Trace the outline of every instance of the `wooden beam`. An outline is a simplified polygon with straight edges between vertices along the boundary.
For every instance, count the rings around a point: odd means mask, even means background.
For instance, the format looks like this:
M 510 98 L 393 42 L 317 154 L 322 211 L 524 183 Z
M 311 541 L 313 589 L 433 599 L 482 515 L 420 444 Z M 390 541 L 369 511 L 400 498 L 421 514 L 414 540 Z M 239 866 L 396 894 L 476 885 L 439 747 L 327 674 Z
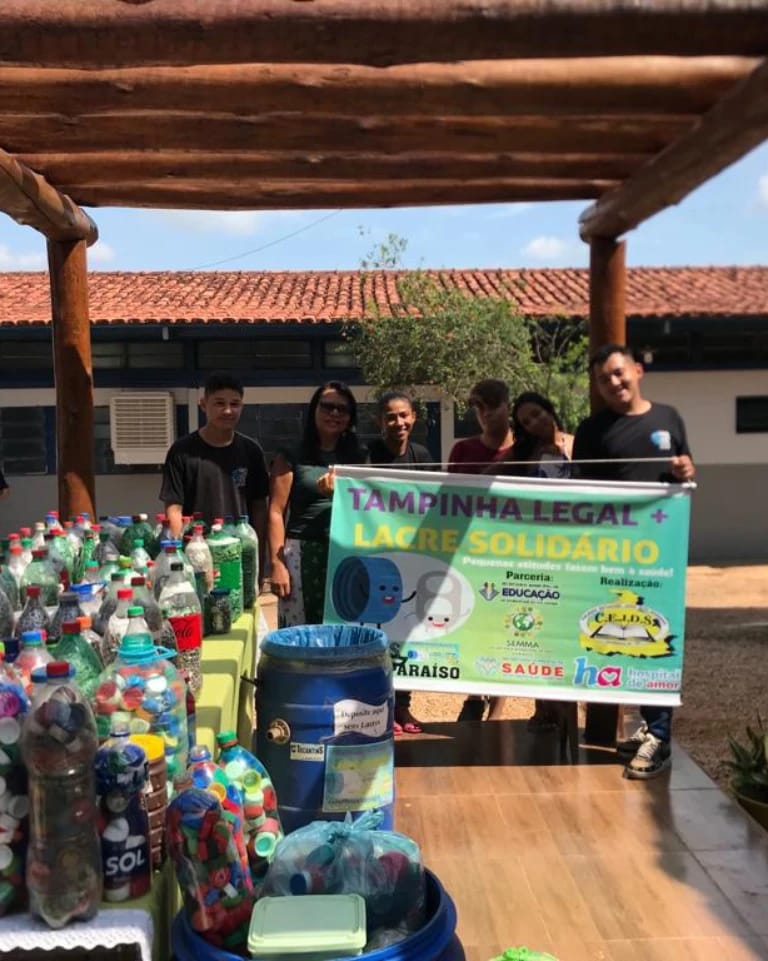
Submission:
M 52 313 L 53 364 L 56 393 L 56 429 L 59 511 L 62 519 L 86 511 L 95 518 L 95 497 L 93 431 L 93 387 L 88 299 L 86 245 L 84 241 L 67 242 L 48 240 L 48 252 Z
M 679 202 L 696 188 L 763 142 L 768 136 L 768 60 L 721 99 L 688 134 L 673 142 L 622 184 L 583 213 L 580 219 L 580 234 L 585 241 L 598 236 L 617 237 L 664 209 Z
M 98 237 L 98 230 L 91 218 L 74 204 L 71 199 L 54 188 L 41 176 L 28 168 L 4 151 L 0 149 L 0 209 L 20 224 L 34 227 L 49 239 L 62 241 L 85 239 L 90 246 Z
M 590 244 L 590 262 L 589 285 L 590 302 L 589 323 L 589 356 L 601 347 L 611 343 L 626 344 L 626 244 L 604 237 L 595 237 Z M 589 703 L 587 707 L 585 722 L 584 739 L 587 744 L 613 746 L 616 742 L 622 715 L 617 704 Z M 590 405 L 593 412 L 605 406 L 596 388 L 593 375 L 590 369 Z
M 768 21 L 763 0 L 591 0 L 407 0 L 327 0 L 301 3 L 282 0 L 156 0 L 140 3 L 105 3 L 101 0 L 4 0 L 0 12 L 0 62 L 93 68 L 150 64 L 180 66 L 197 63 L 320 62 L 357 62 L 377 66 L 408 62 L 553 56 L 763 54 L 768 47 Z
M 93 186 L 125 181 L 173 179 L 187 181 L 262 179 L 353 179 L 361 181 L 393 178 L 404 174 L 415 180 L 438 178 L 456 179 L 523 178 L 544 178 L 621 180 L 650 158 L 650 154 L 552 154 L 523 152 L 488 154 L 417 152 L 390 156 L 379 153 L 324 153 L 299 151 L 245 152 L 115 150 L 65 154 L 49 153 L 22 155 L 19 159 L 54 183 L 67 184 L 69 188 L 86 184 Z
M 100 150 L 140 149 L 149 151 L 210 149 L 213 144 L 217 151 L 270 150 L 304 150 L 312 152 L 380 152 L 390 155 L 420 151 L 475 153 L 524 152 L 592 152 L 599 146 L 606 153 L 656 153 L 689 129 L 696 118 L 688 116 L 642 117 L 570 117 L 566 123 L 560 117 L 444 117 L 340 117 L 317 114 L 299 118 L 294 113 L 237 117 L 206 114 L 147 112 L 94 115 L 77 118 L 57 114 L 36 117 L 32 123 L 25 115 L 1 113 L 0 118 L 0 141 L 14 154 L 39 153 L 54 144 L 62 152 L 88 150 L 97 145 Z
M 614 185 L 612 181 L 512 180 L 494 178 L 488 181 L 404 180 L 363 182 L 357 181 L 241 181 L 223 180 L 217 183 L 174 183 L 166 180 L 73 187 L 71 192 L 88 206 L 158 207 L 206 209 L 323 209 L 333 207 L 383 207 L 555 200 L 574 200 L 595 197 Z
M 726 90 L 751 72 L 760 62 L 752 57 L 612 57 L 413 64 L 379 68 L 349 64 L 233 64 L 186 67 L 153 67 L 110 70 L 79 70 L 0 67 L 0 100 L 6 113 L 43 114 L 66 112 L 69 116 L 124 110 L 200 111 L 202 104 L 210 112 L 244 115 L 285 111 L 358 116 L 400 112 L 406 102 L 410 114 L 434 116 L 472 114 L 507 116 L 537 113 L 586 115 L 607 112 L 623 114 L 700 113 L 709 108 Z

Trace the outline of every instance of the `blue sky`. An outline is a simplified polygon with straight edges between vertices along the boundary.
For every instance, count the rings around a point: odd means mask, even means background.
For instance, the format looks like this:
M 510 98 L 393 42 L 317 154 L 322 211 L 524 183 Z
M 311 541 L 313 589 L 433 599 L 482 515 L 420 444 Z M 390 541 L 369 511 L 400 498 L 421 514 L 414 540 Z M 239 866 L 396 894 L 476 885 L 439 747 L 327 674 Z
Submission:
M 588 248 L 578 239 L 578 215 L 588 205 L 582 201 L 381 210 L 327 210 L 271 212 L 215 212 L 143 210 L 102 208 L 89 211 L 100 228 L 100 242 L 88 251 L 91 270 L 219 270 L 338 270 L 359 268 L 366 255 L 393 233 L 407 240 L 404 266 L 480 268 L 586 266 Z M 730 265 L 768 264 L 768 142 L 687 197 L 679 206 L 663 212 L 627 235 L 629 265 Z M 45 269 L 45 242 L 36 231 L 16 225 L 9 217 L 0 217 L 0 271 Z

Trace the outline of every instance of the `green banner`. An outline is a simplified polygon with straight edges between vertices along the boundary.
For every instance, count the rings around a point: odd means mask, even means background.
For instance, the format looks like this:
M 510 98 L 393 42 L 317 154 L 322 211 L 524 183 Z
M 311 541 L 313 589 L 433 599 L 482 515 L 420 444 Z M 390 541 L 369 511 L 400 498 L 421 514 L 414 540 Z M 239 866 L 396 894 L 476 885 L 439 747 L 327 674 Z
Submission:
M 503 478 L 340 466 L 336 471 L 325 609 L 325 622 L 376 625 L 387 633 L 394 657 L 395 688 L 666 705 L 679 705 L 682 676 L 690 488 L 670 485 Z

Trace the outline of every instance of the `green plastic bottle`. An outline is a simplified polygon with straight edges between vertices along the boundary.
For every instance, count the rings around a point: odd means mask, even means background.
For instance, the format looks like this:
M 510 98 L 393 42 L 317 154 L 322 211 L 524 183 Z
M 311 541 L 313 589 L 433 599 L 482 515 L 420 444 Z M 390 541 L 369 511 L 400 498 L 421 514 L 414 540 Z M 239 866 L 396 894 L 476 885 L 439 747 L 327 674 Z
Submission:
M 208 544 L 212 554 L 214 570 L 214 587 L 220 587 L 230 590 L 230 604 L 233 622 L 243 614 L 243 588 L 242 549 L 240 539 L 232 534 L 225 533 L 222 528 L 222 521 L 217 519 L 208 538 Z

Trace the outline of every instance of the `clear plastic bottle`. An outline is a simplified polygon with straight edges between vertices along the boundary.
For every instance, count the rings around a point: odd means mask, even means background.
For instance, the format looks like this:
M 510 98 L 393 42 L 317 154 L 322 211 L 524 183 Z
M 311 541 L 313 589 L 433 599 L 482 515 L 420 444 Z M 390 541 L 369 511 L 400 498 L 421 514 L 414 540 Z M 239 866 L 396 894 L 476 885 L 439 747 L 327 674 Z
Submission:
M 151 888 L 151 860 L 148 813 L 142 799 L 142 795 L 149 776 L 147 756 L 142 747 L 131 741 L 128 726 L 122 725 L 113 729 L 108 739 L 97 751 L 95 762 L 96 786 L 104 825 L 101 835 L 102 864 L 104 877 L 104 899 L 111 902 L 123 901 L 142 896 Z
M 47 529 L 45 522 L 37 521 L 34 525 L 31 547 L 32 550 L 41 549 L 45 547 L 45 534 Z
M 144 615 L 150 631 L 156 643 L 160 643 L 160 639 L 163 628 L 163 615 L 159 606 L 152 593 L 147 587 L 145 577 L 136 573 L 131 579 L 130 583 L 135 604 L 142 607 L 144 611 Z
M 2 739 L 0 743 L 0 810 L 3 814 L 2 832 L 6 835 L 0 843 L 1 858 L 0 879 L 0 916 L 23 905 L 25 894 L 23 879 L 27 839 L 28 791 L 26 770 L 21 762 L 20 749 L 21 730 L 29 704 L 21 679 L 13 667 L 5 662 L 4 644 L 0 643 L 0 725 L 2 729 Z
M 129 618 L 128 610 L 133 606 L 133 592 L 131 588 L 122 587 L 117 590 L 117 607 L 109 619 L 104 635 L 105 647 L 105 657 L 109 665 L 114 659 L 121 642 L 128 628 Z
M 99 663 L 99 668 L 101 672 L 105 666 L 104 641 L 102 637 L 92 629 L 92 620 L 90 616 L 86 614 L 78 618 L 81 636 L 89 645 L 92 649 Z
M 185 575 L 183 566 L 179 560 L 171 564 L 171 572 L 160 596 L 159 604 L 163 614 L 170 622 L 175 634 L 177 651 L 176 666 L 185 673 L 190 688 L 195 698 L 199 693 L 202 686 L 201 653 L 202 641 L 202 610 L 195 589 Z
M 117 591 L 125 586 L 123 577 L 120 572 L 114 572 L 111 576 L 108 587 L 96 614 L 92 615 L 93 623 L 93 629 L 103 636 L 106 634 L 108 624 L 110 618 L 117 608 Z
M 191 538 L 185 547 L 184 552 L 195 573 L 195 586 L 201 605 L 206 595 L 213 586 L 214 575 L 213 568 L 213 558 L 209 547 L 203 535 L 203 525 L 195 524 Z
M 43 631 L 47 634 L 50 627 L 50 616 L 41 602 L 41 591 L 39 585 L 31 585 L 25 588 L 26 596 L 25 604 L 18 618 L 14 632 L 14 637 L 18 642 L 25 631 L 34 630 Z M 11 656 L 9 650 L 6 650 L 6 657 L 9 662 L 15 659 L 15 655 Z
M 2 586 L 0 584 L 0 641 L 5 641 L 6 638 L 13 636 L 14 625 L 15 621 L 14 611 L 14 607 Z
M 78 592 L 73 591 L 65 591 L 60 595 L 59 604 L 49 626 L 47 641 L 49 645 L 57 643 L 62 634 L 62 627 L 65 621 L 73 621 L 85 614 L 80 605 Z M 58 659 L 67 659 L 62 657 Z
M 22 536 L 20 541 L 22 548 L 22 560 L 25 568 L 32 562 L 32 541 L 31 537 Z
M 187 762 L 188 740 L 186 721 L 186 685 L 181 675 L 166 656 L 169 652 L 155 646 L 145 624 L 140 608 L 132 608 L 131 623 L 120 645 L 115 661 L 103 671 L 94 698 L 96 714 L 102 736 L 107 736 L 114 722 L 128 722 L 131 733 L 151 733 L 160 735 L 164 742 L 169 781 L 184 770 Z
M 31 563 L 27 566 L 22 577 L 22 588 L 35 585 L 40 587 L 40 595 L 41 603 L 47 607 L 57 607 L 59 596 L 59 578 L 48 558 L 48 551 L 42 548 L 33 550 Z
M 269 774 L 263 764 L 249 751 L 239 744 L 237 734 L 233 731 L 222 731 L 215 737 L 220 752 L 218 761 L 229 781 L 238 787 L 242 797 L 245 823 L 245 832 L 249 862 L 254 880 L 265 874 L 278 843 L 284 835 L 280 819 L 276 793 Z
M 22 632 L 19 652 L 14 663 L 14 667 L 21 680 L 27 695 L 32 692 L 32 675 L 34 671 L 52 661 L 52 656 L 46 645 L 42 630 L 31 630 Z
M 93 559 L 98 561 L 100 568 L 112 562 L 116 563 L 120 555 L 118 550 L 112 542 L 109 530 L 105 530 L 102 524 L 99 534 L 99 540 L 94 549 L 93 555 Z
M 102 877 L 93 765 L 98 744 L 93 712 L 82 694 L 71 682 L 74 670 L 65 662 L 51 662 L 45 666 L 45 683 L 36 684 L 31 706 L 22 732 L 21 751 L 29 775 L 30 837 L 27 855 L 26 877 L 31 912 L 40 917 L 52 928 L 60 928 L 75 919 L 89 920 L 97 913 L 102 892 Z
M 235 527 L 235 535 L 240 539 L 242 556 L 243 590 L 243 604 L 246 611 L 252 610 L 258 596 L 259 584 L 259 546 L 258 535 L 250 523 L 247 515 L 241 515 Z
M 93 559 L 86 561 L 83 571 L 83 581 L 89 583 L 103 583 L 99 573 L 99 562 Z
M 72 581 L 75 561 L 75 554 L 63 528 L 56 527 L 50 532 L 49 553 L 49 559 L 57 574 L 60 584 L 67 588 Z
M 233 620 L 239 618 L 243 611 L 243 594 L 242 551 L 241 543 L 238 537 L 223 532 L 221 520 L 217 519 L 208 538 L 208 544 L 213 557 L 215 575 L 214 580 L 214 586 L 228 589 L 230 593 L 230 601 Z
M 148 564 L 151 558 L 147 550 L 145 549 L 143 540 L 140 538 L 135 538 L 130 553 L 130 557 L 132 569 L 137 572 L 142 572 L 147 569 Z
M 75 683 L 90 702 L 95 692 L 103 666 L 101 659 L 81 633 L 80 617 L 75 619 L 64 621 L 61 626 L 61 636 L 53 651 L 53 655 L 55 659 L 69 662 L 75 669 Z
M 9 546 L 7 563 L 3 565 L 0 583 L 7 595 L 15 611 L 19 611 L 22 606 L 21 580 L 25 569 L 21 557 L 22 549 L 19 543 Z

